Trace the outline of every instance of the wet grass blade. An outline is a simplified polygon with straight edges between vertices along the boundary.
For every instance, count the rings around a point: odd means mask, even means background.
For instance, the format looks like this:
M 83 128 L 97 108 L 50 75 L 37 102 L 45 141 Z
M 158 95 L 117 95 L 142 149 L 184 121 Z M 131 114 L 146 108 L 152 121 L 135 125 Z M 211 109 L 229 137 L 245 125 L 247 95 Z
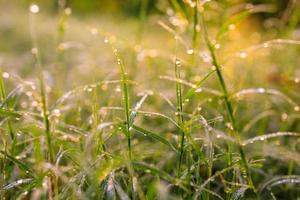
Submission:
M 133 125 L 132 128 L 138 132 L 143 134 L 145 136 L 149 137 L 162 143 L 166 145 L 176 152 L 177 153 L 178 153 L 178 149 L 167 140 L 163 137 L 158 134 L 152 132 L 144 129 L 135 125 Z

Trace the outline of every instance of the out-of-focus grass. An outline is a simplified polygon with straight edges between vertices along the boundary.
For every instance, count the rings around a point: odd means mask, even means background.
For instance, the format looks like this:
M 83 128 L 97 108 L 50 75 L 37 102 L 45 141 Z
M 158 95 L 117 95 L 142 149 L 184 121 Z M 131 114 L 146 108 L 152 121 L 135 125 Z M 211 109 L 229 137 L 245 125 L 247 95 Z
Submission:
M 173 1 L 163 2 L 157 1 L 161 14 L 146 15 L 147 1 L 143 1 L 139 18 L 105 14 L 83 16 L 72 12 L 71 8 L 59 8 L 58 12 L 52 12 L 41 4 L 22 6 L 14 2 L 0 3 L 0 64 L 2 77 L 0 81 L 1 96 L 0 107 L 0 196 L 4 199 L 271 199 L 294 199 L 300 195 L 299 186 L 300 179 L 299 172 L 300 159 L 299 152 L 299 86 L 300 82 L 299 59 L 299 31 L 297 27 L 299 4 L 293 3 L 291 11 L 283 10 L 289 21 L 277 13 L 276 4 L 246 4 L 242 2 L 230 3 L 211 1 Z

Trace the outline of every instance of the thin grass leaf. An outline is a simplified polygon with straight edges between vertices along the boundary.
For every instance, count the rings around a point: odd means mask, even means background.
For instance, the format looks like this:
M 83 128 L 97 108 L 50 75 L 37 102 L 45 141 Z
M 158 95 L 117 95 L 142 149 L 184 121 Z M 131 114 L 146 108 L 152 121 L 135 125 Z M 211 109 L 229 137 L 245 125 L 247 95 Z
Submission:
M 291 175 L 287 176 L 283 176 L 275 177 L 270 180 L 268 180 L 259 187 L 259 193 L 261 194 L 267 189 L 271 189 L 272 187 L 284 184 L 291 184 L 295 185 L 296 184 L 300 184 L 300 176 L 298 175 Z
M 2 188 L 2 190 L 9 190 L 24 184 L 30 183 L 33 179 L 32 178 L 29 178 L 25 179 L 20 179 L 7 185 Z
M 145 136 L 149 137 L 162 143 L 166 145 L 176 152 L 177 154 L 178 152 L 178 151 L 176 147 L 169 142 L 169 141 L 158 134 L 152 132 L 144 129 L 135 125 L 133 125 L 132 128 L 138 132 L 141 133 Z
M 21 168 L 28 172 L 30 172 L 29 174 L 30 176 L 34 176 L 34 174 L 30 167 L 26 164 L 10 155 L 7 153 L 3 151 L 0 151 L 0 155 L 1 154 L 5 156 L 10 160 L 16 164 Z
M 262 141 L 260 142 L 270 139 L 280 137 L 287 136 L 291 136 L 300 137 L 300 133 L 292 132 L 278 132 L 274 133 L 271 133 L 258 136 L 248 139 L 242 142 L 242 144 L 243 146 L 255 143 L 255 142 Z

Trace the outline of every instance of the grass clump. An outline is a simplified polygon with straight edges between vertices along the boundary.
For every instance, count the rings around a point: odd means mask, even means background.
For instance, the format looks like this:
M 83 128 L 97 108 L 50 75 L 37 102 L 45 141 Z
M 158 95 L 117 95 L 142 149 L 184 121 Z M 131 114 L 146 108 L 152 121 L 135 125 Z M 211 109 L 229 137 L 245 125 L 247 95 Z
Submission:
M 284 17 L 277 12 L 281 7 L 274 3 L 251 4 L 241 1 L 236 4 L 226 1 L 154 1 L 142 0 L 134 4 L 139 14 L 137 18 L 107 14 L 82 17 L 84 13 L 75 13 L 68 7 L 76 4 L 66 4 L 61 1 L 55 13 L 46 7 L 47 3 L 24 5 L 11 2 L 4 6 L 17 12 L 7 12 L 11 20 L 8 26 L 5 20 L 0 19 L 0 33 L 4 46 L 0 55 L 0 199 L 212 199 L 296 199 L 300 194 L 299 117 L 299 42 L 297 34 L 299 4 L 292 2 L 283 10 Z M 14 30 L 8 35 L 10 27 L 16 27 L 24 32 Z M 13 41 L 10 48 L 6 43 L 5 37 Z M 20 50 L 14 43 L 25 44 Z M 29 22 L 23 18 L 28 15 L 29 6 Z

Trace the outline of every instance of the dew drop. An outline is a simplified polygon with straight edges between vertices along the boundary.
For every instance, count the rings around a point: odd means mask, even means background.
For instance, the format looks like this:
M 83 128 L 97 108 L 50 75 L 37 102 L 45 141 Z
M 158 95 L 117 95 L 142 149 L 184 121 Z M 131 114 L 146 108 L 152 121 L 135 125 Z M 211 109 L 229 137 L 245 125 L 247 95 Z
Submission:
M 104 43 L 109 43 L 109 40 L 106 36 L 104 39 Z
M 262 135 L 259 139 L 262 141 L 266 140 L 265 139 Z
M 6 79 L 10 77 L 10 74 L 6 72 L 3 72 L 2 75 L 2 77 Z
M 287 113 L 283 113 L 281 116 L 282 121 L 286 121 L 288 118 L 288 114 Z
M 121 89 L 119 85 L 117 86 L 116 87 L 115 91 L 117 92 L 121 92 Z
M 231 24 L 228 26 L 229 30 L 234 30 L 236 28 L 235 24 Z
M 58 117 L 62 114 L 61 113 L 59 109 L 54 109 L 53 111 L 53 115 L 57 117 Z
M 217 43 L 217 44 L 214 45 L 215 49 L 219 49 L 221 46 L 221 45 Z
M 264 47 L 262 48 L 268 48 L 269 46 L 269 44 L 268 43 L 264 43 L 262 46 Z
M 71 15 L 72 11 L 72 9 L 70 8 L 66 8 L 64 11 L 66 15 Z
M 32 92 L 30 91 L 28 91 L 24 94 L 26 94 L 26 96 L 31 97 L 32 96 Z
M 101 87 L 102 90 L 105 91 L 108 89 L 108 85 L 107 84 L 103 84 Z
M 264 93 L 265 91 L 265 89 L 263 88 L 258 88 L 258 93 Z
M 202 88 L 198 88 L 194 91 L 197 93 L 200 93 L 204 90 Z
M 299 106 L 295 106 L 294 109 L 295 111 L 299 111 L 300 109 L 300 107 Z
M 243 51 L 242 50 L 239 54 L 240 58 L 246 58 L 247 57 L 247 53 Z
M 175 63 L 176 65 L 180 65 L 181 64 L 180 60 L 176 58 Z
M 90 32 L 92 35 L 97 35 L 98 33 L 98 29 L 96 28 L 92 28 L 91 27 Z
M 187 50 L 187 54 L 192 55 L 194 52 L 195 51 L 191 48 Z
M 30 12 L 35 14 L 39 12 L 39 6 L 35 4 L 32 4 L 30 7 Z
M 300 79 L 299 78 L 295 78 L 294 81 L 295 83 L 299 83 L 300 81 Z
M 32 48 L 31 51 L 32 54 L 35 55 L 38 53 L 38 49 L 36 48 Z

